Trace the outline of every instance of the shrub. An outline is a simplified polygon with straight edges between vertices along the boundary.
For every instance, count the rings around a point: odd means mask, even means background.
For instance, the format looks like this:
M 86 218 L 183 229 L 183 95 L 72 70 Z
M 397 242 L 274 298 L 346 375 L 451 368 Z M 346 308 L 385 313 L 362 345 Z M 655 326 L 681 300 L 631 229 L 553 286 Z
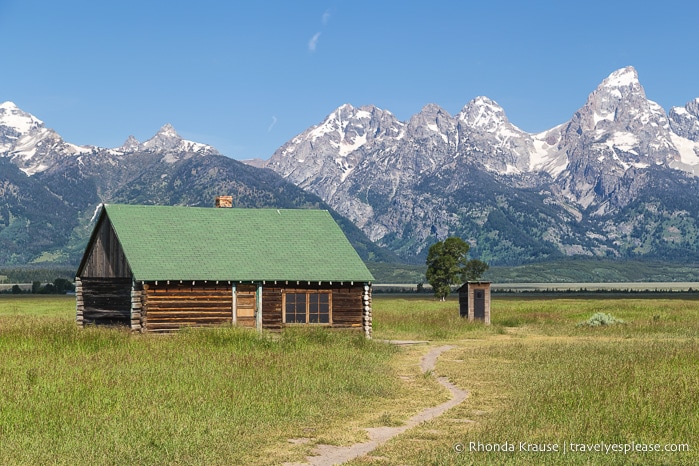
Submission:
M 592 327 L 603 326 L 607 326 L 617 324 L 623 324 L 626 322 L 611 315 L 605 313 L 599 312 L 596 313 L 586 321 L 581 322 L 576 326 L 587 326 Z

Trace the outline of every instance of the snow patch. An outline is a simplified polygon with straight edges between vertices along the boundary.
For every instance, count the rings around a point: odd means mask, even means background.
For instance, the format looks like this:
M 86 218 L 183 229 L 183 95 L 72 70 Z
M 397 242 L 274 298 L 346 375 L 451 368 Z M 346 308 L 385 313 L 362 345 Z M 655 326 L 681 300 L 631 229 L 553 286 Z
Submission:
M 508 175 L 513 174 L 518 174 L 522 172 L 516 167 L 510 164 L 506 164 L 506 169 L 504 174 Z
M 24 168 L 19 167 L 21 168 L 19 169 L 24 172 L 27 176 L 31 176 L 37 173 L 45 171 L 48 167 L 46 164 L 38 164 L 36 165 Z
M 92 148 L 83 146 L 79 146 L 71 143 L 67 143 L 66 145 L 70 150 L 71 153 L 75 155 L 82 154 L 86 154 L 92 152 Z
M 607 146 L 611 149 L 617 148 L 623 151 L 628 152 L 637 153 L 632 149 L 638 147 L 639 141 L 638 137 L 634 134 L 629 132 L 615 132 L 608 138 L 606 142 Z
M 614 115 L 615 114 L 611 113 L 605 115 L 595 112 L 593 115 L 593 119 L 594 127 L 596 127 L 599 122 L 602 121 L 608 121 L 613 122 L 614 120 Z
M 340 145 L 339 151 L 339 155 L 343 157 L 353 152 L 366 143 L 367 141 L 366 134 L 361 136 L 357 136 L 351 144 L 346 143 L 343 141 Z
M 567 168 L 568 162 L 567 157 L 563 154 L 558 153 L 557 146 L 560 136 L 560 132 L 565 125 L 564 123 L 547 131 L 533 135 L 532 140 L 534 150 L 530 152 L 529 161 L 529 167 L 528 171 L 533 172 L 543 171 L 555 178 Z M 547 142 L 550 138 L 555 139 L 555 143 L 552 145 Z
M 310 135 L 313 142 L 319 138 L 329 133 L 337 131 L 337 128 L 333 127 L 328 119 L 324 124 L 317 127 L 310 131 L 309 135 Z
M 682 137 L 674 133 L 670 133 L 671 141 L 679 153 L 681 163 L 695 167 L 699 165 L 699 143 L 690 140 Z
M 341 178 L 341 182 L 344 182 L 347 177 L 353 172 L 354 168 L 349 166 L 345 164 L 342 164 L 341 167 L 342 171 Z

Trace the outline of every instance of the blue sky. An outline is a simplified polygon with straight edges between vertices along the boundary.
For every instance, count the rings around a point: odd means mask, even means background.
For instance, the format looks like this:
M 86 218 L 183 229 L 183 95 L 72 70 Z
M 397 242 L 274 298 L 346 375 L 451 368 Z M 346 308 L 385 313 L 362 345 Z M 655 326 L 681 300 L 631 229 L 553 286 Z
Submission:
M 476 96 L 484 95 L 500 103 L 512 123 L 529 132 L 543 131 L 569 119 L 606 75 L 624 66 L 635 66 L 648 97 L 667 109 L 699 97 L 699 2 L 668 0 L 662 2 L 612 1 L 395 1 L 339 0 L 317 1 L 171 1 L 0 0 L 0 102 L 9 100 L 40 119 L 71 143 L 118 147 L 131 135 L 142 141 L 148 139 L 165 123 L 171 123 L 184 138 L 213 145 L 230 158 L 268 158 L 277 148 L 345 103 L 359 106 L 371 104 L 387 110 L 404 122 L 428 103 L 436 103 L 453 115 Z

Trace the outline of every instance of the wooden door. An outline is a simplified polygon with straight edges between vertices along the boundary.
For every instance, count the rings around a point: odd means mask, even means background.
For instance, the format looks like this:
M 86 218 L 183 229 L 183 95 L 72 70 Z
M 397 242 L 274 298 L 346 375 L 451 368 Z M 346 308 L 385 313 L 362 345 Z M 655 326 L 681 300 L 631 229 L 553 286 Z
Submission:
M 485 291 L 482 289 L 475 289 L 474 292 L 474 318 L 476 319 L 485 320 Z
M 256 295 L 257 289 L 257 285 L 245 285 L 241 284 L 236 286 L 236 322 L 238 326 L 255 327 L 256 322 L 255 318 L 257 299 Z

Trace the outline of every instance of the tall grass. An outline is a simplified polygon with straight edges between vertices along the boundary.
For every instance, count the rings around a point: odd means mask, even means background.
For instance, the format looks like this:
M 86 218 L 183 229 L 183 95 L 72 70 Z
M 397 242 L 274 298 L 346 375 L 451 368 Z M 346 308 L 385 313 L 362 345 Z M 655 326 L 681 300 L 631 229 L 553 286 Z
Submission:
M 486 327 L 481 323 L 471 323 L 466 319 L 460 317 L 458 301 L 452 296 L 445 303 L 425 296 L 409 297 L 394 297 L 390 295 L 375 295 L 373 300 L 374 314 L 373 329 L 375 338 L 402 340 L 448 340 L 463 337 L 468 334 L 492 333 L 492 329 Z
M 358 412 L 370 411 L 401 393 L 389 364 L 396 350 L 391 346 L 368 341 L 361 335 L 297 329 L 275 336 L 232 328 L 183 331 L 175 336 L 134 335 L 122 330 L 98 328 L 79 329 L 67 319 L 4 316 L 0 318 L 0 457 L 4 464 L 273 464 L 274 452 L 290 438 L 322 435 L 318 428 L 332 429 Z
M 626 454 L 574 453 L 520 452 L 519 443 L 556 444 L 562 452 L 565 444 L 629 444 L 633 443 L 658 444 L 694 443 L 693 447 L 697 449 L 695 432 L 699 431 L 699 389 L 699 373 L 696 369 L 699 346 L 695 340 L 669 340 L 640 343 L 631 339 L 621 340 L 608 340 L 513 342 L 486 345 L 454 353 L 455 358 L 464 357 L 462 365 L 454 364 L 446 370 L 455 380 L 468 386 L 482 364 L 489 364 L 497 376 L 500 393 L 508 395 L 480 425 L 466 434 L 461 441 L 473 441 L 485 444 L 501 444 L 508 442 L 517 446 L 515 454 L 479 451 L 463 453 L 465 462 L 509 464 L 528 464 L 564 461 L 568 464 L 606 463 L 689 464 L 699 458 L 696 452 L 668 453 L 662 452 Z
M 367 439 L 361 427 L 401 424 L 411 415 L 448 398 L 431 376 L 421 376 L 417 362 L 429 346 L 401 348 L 364 339 L 360 334 L 296 328 L 276 335 L 227 327 L 184 331 L 174 335 L 134 335 L 119 329 L 92 328 L 78 329 L 73 322 L 74 302 L 68 298 L 15 299 L 0 297 L 0 456 L 3 464 L 270 464 L 301 460 L 315 442 L 347 444 Z M 699 464 L 699 446 L 694 437 L 699 428 L 699 346 L 699 301 L 679 299 L 589 299 L 493 298 L 491 326 L 459 318 L 457 301 L 438 302 L 426 297 L 406 298 L 374 296 L 374 338 L 446 341 L 455 348 L 440 355 L 434 375 L 443 375 L 471 394 L 464 403 L 392 440 L 356 464 Z M 466 451 L 471 441 L 494 445 L 595 443 L 689 444 L 691 451 L 621 454 Z M 589 327 L 576 325 L 603 311 L 625 321 L 624 325 Z M 310 438 L 309 445 L 288 443 L 293 438 Z
M 380 464 L 397 462 L 403 464 L 699 464 L 699 446 L 695 434 L 699 429 L 699 371 L 696 364 L 699 359 L 699 304 L 695 300 L 673 299 L 528 299 L 495 297 L 492 309 L 493 332 L 489 333 L 477 324 L 445 324 L 457 311 L 456 303 L 441 305 L 429 303 L 444 319 L 426 318 L 420 310 L 402 317 L 407 320 L 417 320 L 412 329 L 391 327 L 394 336 L 411 335 L 420 325 L 429 333 L 447 332 L 458 347 L 440 357 L 435 374 L 446 376 L 458 386 L 471 392 L 469 398 L 460 406 L 388 443 L 372 454 L 383 461 L 353 462 L 357 464 Z M 679 444 L 687 445 L 691 451 L 669 452 L 570 452 L 570 443 L 592 445 L 618 445 L 646 444 L 674 447 Z M 598 312 L 605 312 L 625 321 L 625 325 L 590 327 L 576 325 Z M 568 453 L 520 451 L 520 442 L 526 445 L 558 445 L 560 450 L 568 447 Z M 491 449 L 510 444 L 515 452 L 498 452 Z M 383 302 L 377 301 L 375 319 L 381 320 Z M 482 445 L 481 451 L 470 451 L 471 442 Z M 386 302 L 386 313 L 393 314 L 392 303 Z M 415 300 L 409 310 L 421 307 Z
M 478 338 L 507 333 L 516 334 L 529 333 L 576 336 L 591 335 L 585 330 L 574 325 L 588 319 L 597 313 L 612 313 L 614 317 L 626 321 L 625 325 L 607 327 L 599 330 L 595 335 L 619 336 L 632 335 L 636 337 L 647 336 L 660 337 L 664 335 L 673 338 L 680 336 L 690 337 L 699 335 L 699 301 L 692 299 L 651 298 L 607 299 L 603 297 L 585 298 L 539 298 L 494 296 L 491 305 L 491 327 L 479 322 L 472 322 L 460 317 L 458 300 L 451 295 L 445 303 L 419 295 L 412 297 L 393 297 L 389 295 L 374 296 L 374 335 L 378 338 L 394 339 L 449 340 L 468 338 Z

